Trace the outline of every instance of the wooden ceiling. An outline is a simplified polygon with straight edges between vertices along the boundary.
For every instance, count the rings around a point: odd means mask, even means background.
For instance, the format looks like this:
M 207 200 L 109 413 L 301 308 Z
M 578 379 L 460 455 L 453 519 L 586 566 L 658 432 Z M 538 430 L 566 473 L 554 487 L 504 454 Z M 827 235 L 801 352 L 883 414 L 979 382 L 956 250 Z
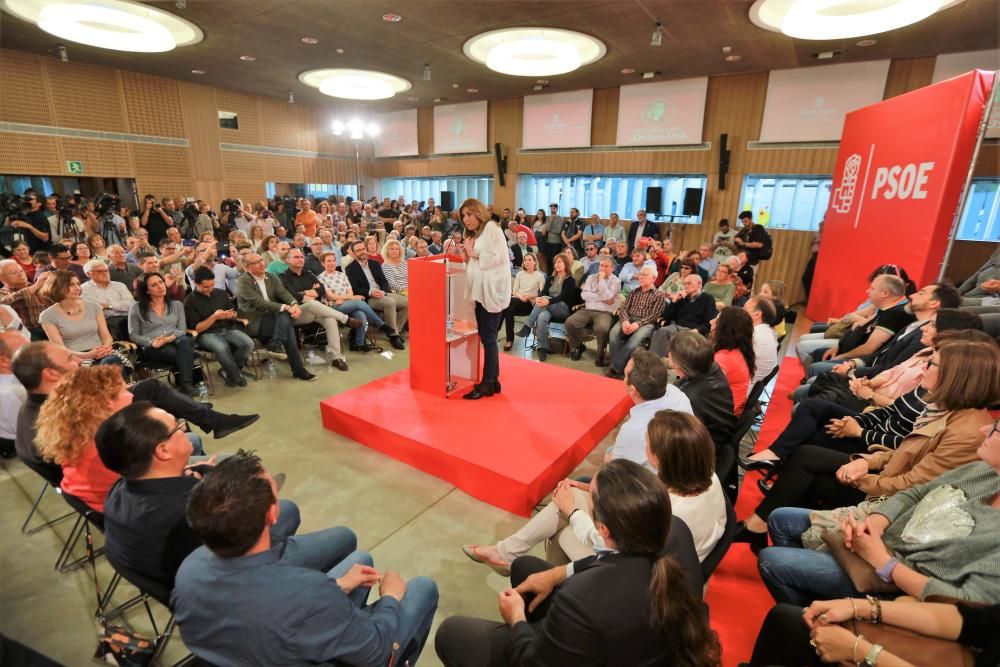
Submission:
M 641 82 L 640 72 L 655 71 L 667 79 L 820 65 L 813 54 L 824 51 L 842 51 L 828 63 L 926 56 L 942 53 L 997 48 L 1000 43 L 1000 0 L 969 0 L 920 23 L 898 31 L 875 36 L 878 44 L 864 48 L 856 45 L 857 39 L 829 42 L 795 40 L 754 26 L 747 17 L 751 0 L 187 0 L 183 10 L 173 0 L 147 3 L 188 18 L 205 32 L 203 42 L 162 54 L 133 54 L 66 43 L 71 60 L 281 98 L 293 90 L 296 101 L 329 108 L 344 105 L 298 82 L 299 72 L 322 67 L 349 67 L 387 71 L 412 81 L 413 89 L 392 99 L 369 104 L 371 110 L 390 110 L 432 105 L 436 96 L 454 102 L 515 97 L 532 93 L 533 79 L 500 75 L 464 57 L 461 46 L 471 36 L 491 29 L 519 26 L 553 26 L 586 32 L 603 40 L 609 49 L 602 60 L 569 74 L 551 78 L 546 92 L 608 87 Z M 57 57 L 60 40 L 5 13 L 0 18 L 0 46 Z M 649 45 L 656 17 L 666 29 L 660 48 Z M 723 60 L 723 46 L 743 59 L 730 64 Z M 392 24 L 381 20 L 385 13 L 401 14 L 402 21 Z M 432 81 L 421 80 L 425 62 L 432 66 Z M 317 38 L 317 45 L 304 45 L 301 37 Z M 240 55 L 253 55 L 256 62 L 241 62 Z M 634 68 L 635 74 L 622 75 L 623 68 Z M 205 70 L 205 75 L 192 75 L 191 69 Z

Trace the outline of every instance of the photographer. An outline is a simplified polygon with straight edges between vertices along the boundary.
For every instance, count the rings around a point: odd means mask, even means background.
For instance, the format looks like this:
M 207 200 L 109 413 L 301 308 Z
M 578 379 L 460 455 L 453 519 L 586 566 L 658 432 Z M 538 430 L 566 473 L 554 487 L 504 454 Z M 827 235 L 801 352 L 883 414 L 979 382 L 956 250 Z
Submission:
M 43 207 L 43 203 L 37 194 L 31 193 L 25 196 L 24 202 L 28 206 L 28 210 L 13 220 L 8 220 L 6 224 L 15 229 L 21 231 L 21 235 L 30 248 L 32 254 L 37 251 L 46 249 L 51 235 L 51 227 Z
M 166 228 L 174 224 L 173 217 L 163 210 L 153 194 L 147 194 L 144 198 L 141 208 L 133 214 L 139 219 L 139 226 L 147 230 L 149 241 L 154 247 L 158 245 L 159 241 L 166 236 Z
M 117 244 L 124 245 L 127 234 L 126 218 L 119 214 L 121 200 L 117 195 L 110 193 L 105 193 L 98 196 L 94 202 L 94 212 L 86 211 L 85 224 L 85 229 L 88 233 L 100 235 L 103 239 L 106 247 Z M 128 215 L 128 211 L 124 210 L 124 214 Z
M 199 200 L 198 205 L 199 214 L 194 226 L 194 234 L 195 238 L 200 238 L 202 234 L 209 233 L 214 235 L 219 227 L 219 224 L 208 204 Z

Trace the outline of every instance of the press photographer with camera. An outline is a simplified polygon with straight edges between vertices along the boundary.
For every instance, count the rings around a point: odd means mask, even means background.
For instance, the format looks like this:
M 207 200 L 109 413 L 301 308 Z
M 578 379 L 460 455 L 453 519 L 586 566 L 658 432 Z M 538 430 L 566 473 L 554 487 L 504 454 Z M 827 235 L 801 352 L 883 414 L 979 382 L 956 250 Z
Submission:
M 15 235 L 20 231 L 21 238 L 27 243 L 32 254 L 37 251 L 46 249 L 51 235 L 51 228 L 43 207 L 43 203 L 38 194 L 31 192 L 24 197 L 23 202 L 26 210 L 13 212 L 5 223 L 15 230 Z
M 117 244 L 124 245 L 127 234 L 127 224 L 125 218 L 118 214 L 122 200 L 114 193 L 102 193 L 93 202 L 94 210 L 91 214 L 88 207 L 85 223 L 88 233 L 101 235 L 106 247 Z
M 141 227 L 147 230 L 150 242 L 154 247 L 158 245 L 161 239 L 165 237 L 167 228 L 174 225 L 173 217 L 166 211 L 162 207 L 153 194 L 147 194 L 144 198 L 140 210 L 134 215 L 139 218 L 139 223 Z

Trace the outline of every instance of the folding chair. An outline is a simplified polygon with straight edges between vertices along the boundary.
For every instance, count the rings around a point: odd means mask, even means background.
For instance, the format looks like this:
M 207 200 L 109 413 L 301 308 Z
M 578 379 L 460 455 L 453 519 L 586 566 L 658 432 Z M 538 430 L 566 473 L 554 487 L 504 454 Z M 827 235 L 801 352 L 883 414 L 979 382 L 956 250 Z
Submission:
M 75 516 L 75 510 L 45 522 L 38 526 L 29 529 L 28 526 L 32 519 L 48 489 L 52 488 L 57 491 L 62 479 L 62 469 L 54 464 L 46 464 L 40 465 L 35 462 L 21 458 L 24 464 L 43 479 L 43 486 L 35 499 L 29 512 L 21 528 L 22 534 L 29 535 L 34 534 L 63 520 Z

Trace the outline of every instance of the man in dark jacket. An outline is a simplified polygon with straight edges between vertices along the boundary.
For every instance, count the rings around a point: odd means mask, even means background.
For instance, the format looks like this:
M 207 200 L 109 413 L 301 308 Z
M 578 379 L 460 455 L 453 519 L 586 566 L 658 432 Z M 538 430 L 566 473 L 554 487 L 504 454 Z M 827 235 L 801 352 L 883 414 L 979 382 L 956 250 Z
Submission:
M 700 276 L 692 274 L 683 279 L 684 291 L 671 296 L 663 311 L 660 327 L 654 332 L 651 340 L 650 351 L 662 357 L 666 355 L 671 336 L 682 330 L 693 329 L 704 335 L 708 335 L 711 321 L 718 313 L 714 298 L 710 295 L 702 291 L 702 281 Z
M 689 398 L 695 416 L 706 426 L 719 453 L 721 448 L 731 444 L 736 424 L 732 391 L 721 368 L 714 362 L 714 347 L 707 338 L 694 331 L 680 331 L 671 339 L 668 357 L 668 364 L 679 378 L 676 386 Z
M 381 314 L 386 323 L 384 329 L 393 347 L 400 350 L 405 348 L 400 332 L 406 321 L 408 309 L 407 298 L 401 294 L 393 292 L 379 264 L 368 260 L 368 255 L 364 242 L 358 241 L 351 246 L 356 261 L 347 265 L 345 272 L 350 282 L 352 291 L 363 296 L 370 306 Z
M 631 224 L 628 233 L 628 249 L 630 253 L 636 246 L 639 238 L 644 237 L 654 239 L 659 239 L 659 233 L 658 226 L 654 222 L 647 220 L 646 211 L 640 208 L 636 213 L 637 220 Z

